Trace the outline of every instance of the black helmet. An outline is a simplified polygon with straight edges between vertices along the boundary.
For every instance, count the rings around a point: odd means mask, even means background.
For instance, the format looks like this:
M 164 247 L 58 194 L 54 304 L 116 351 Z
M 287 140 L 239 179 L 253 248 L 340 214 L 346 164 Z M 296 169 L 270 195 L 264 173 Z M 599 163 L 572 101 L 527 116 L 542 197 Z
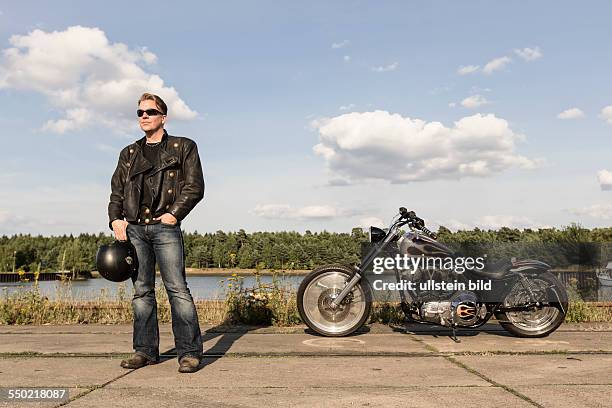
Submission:
M 130 278 L 135 275 L 138 269 L 138 264 L 135 247 L 128 241 L 120 241 L 116 240 L 110 244 L 103 245 L 97 250 L 96 261 L 98 272 L 105 278 L 114 282 L 121 282 Z

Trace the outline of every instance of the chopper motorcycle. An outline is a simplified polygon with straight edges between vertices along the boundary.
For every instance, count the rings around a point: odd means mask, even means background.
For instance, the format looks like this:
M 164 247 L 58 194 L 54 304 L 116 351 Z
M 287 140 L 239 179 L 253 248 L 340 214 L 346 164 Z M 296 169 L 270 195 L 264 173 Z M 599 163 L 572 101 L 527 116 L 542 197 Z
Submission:
M 421 290 L 419 286 L 399 291 L 401 309 L 410 323 L 432 324 L 452 328 L 452 338 L 457 342 L 456 328 L 476 328 L 483 325 L 494 316 L 505 330 L 518 337 L 544 337 L 556 330 L 564 320 L 568 307 L 568 295 L 562 283 L 548 270 L 552 267 L 543 262 L 535 260 L 516 260 L 512 258 L 481 268 L 467 269 L 459 275 L 451 271 L 451 281 L 485 280 L 491 282 L 491 290 Z M 458 257 L 455 252 L 436 240 L 436 235 L 425 227 L 425 222 L 402 206 L 387 230 L 370 227 L 370 250 L 363 258 L 360 265 L 333 264 L 316 268 L 302 280 L 297 293 L 297 305 L 300 316 L 310 329 L 323 336 L 338 337 L 349 335 L 364 325 L 369 316 L 373 300 L 372 286 L 367 275 L 368 268 L 373 264 L 375 258 L 392 250 L 401 255 L 427 257 Z M 425 280 L 440 272 L 421 270 L 412 275 L 413 281 Z M 401 282 L 401 274 L 394 268 L 396 282 Z M 405 226 L 409 227 L 405 233 L 401 228 Z

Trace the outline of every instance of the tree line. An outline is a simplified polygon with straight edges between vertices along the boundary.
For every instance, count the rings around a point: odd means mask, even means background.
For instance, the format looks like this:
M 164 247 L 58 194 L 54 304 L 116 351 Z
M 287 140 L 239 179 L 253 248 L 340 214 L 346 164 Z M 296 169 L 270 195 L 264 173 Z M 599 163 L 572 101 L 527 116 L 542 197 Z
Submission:
M 323 264 L 341 262 L 358 263 L 361 255 L 362 244 L 368 240 L 368 233 L 360 228 L 353 228 L 350 233 L 314 232 L 308 231 L 301 233 L 292 231 L 248 233 L 242 229 L 236 232 L 197 233 L 183 233 L 186 262 L 186 267 L 201 268 L 310 269 Z M 606 244 L 612 241 L 612 228 L 599 228 L 589 229 L 573 224 L 564 228 L 530 229 L 519 230 L 505 227 L 498 230 L 485 230 L 477 229 L 453 232 L 442 226 L 438 231 L 438 240 L 461 252 L 474 256 L 486 253 L 494 257 L 530 257 L 540 259 L 554 265 L 598 263 L 612 253 Z M 54 271 L 65 270 L 77 272 L 95 270 L 95 256 L 99 246 L 114 241 L 112 234 L 90 234 L 51 236 L 20 234 L 9 236 L 3 235 L 0 239 L 0 271 Z

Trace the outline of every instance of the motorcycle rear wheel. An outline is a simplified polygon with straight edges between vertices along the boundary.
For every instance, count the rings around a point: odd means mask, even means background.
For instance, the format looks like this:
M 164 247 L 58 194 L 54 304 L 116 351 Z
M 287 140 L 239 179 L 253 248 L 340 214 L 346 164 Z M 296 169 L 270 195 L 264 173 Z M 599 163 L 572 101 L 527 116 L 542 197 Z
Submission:
M 528 277 L 538 301 L 557 304 L 561 307 L 549 306 L 529 311 L 505 312 L 497 312 L 496 317 L 505 330 L 518 337 L 544 337 L 555 331 L 563 323 L 568 307 L 568 297 L 564 285 L 552 274 L 548 272 Z M 530 296 L 519 280 L 504 301 L 504 306 L 514 306 L 529 302 Z
M 372 300 L 369 286 L 363 280 L 359 282 L 336 309 L 329 308 L 329 303 L 338 295 L 345 285 L 353 277 L 354 272 L 351 268 L 344 265 L 328 265 L 316 269 L 304 278 L 299 287 L 297 294 L 297 305 L 300 316 L 310 329 L 321 335 L 331 337 L 340 337 L 349 335 L 363 326 L 369 316 Z

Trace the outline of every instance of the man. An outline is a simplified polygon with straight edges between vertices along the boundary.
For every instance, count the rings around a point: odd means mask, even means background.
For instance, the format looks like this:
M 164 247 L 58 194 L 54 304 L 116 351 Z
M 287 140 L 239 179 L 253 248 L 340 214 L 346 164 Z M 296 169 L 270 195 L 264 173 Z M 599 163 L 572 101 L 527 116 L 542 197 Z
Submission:
M 133 347 L 135 352 L 133 356 L 121 362 L 122 367 L 132 369 L 159 362 L 159 334 L 155 293 L 155 265 L 157 261 L 171 307 L 172 326 L 179 363 L 179 372 L 194 372 L 198 369 L 202 353 L 202 339 L 196 309 L 185 279 L 184 248 L 180 223 L 203 197 L 204 185 L 201 164 L 196 143 L 187 138 L 168 135 L 164 128 L 166 120 L 167 106 L 159 96 L 146 93 L 139 99 L 137 113 L 141 129 L 145 132 L 145 136 L 124 148 L 120 153 L 117 167 L 111 179 L 111 193 L 108 208 L 109 226 L 114 232 L 116 240 L 129 240 L 135 247 L 139 265 L 137 275 L 133 279 L 135 293 L 132 302 L 134 318 Z

